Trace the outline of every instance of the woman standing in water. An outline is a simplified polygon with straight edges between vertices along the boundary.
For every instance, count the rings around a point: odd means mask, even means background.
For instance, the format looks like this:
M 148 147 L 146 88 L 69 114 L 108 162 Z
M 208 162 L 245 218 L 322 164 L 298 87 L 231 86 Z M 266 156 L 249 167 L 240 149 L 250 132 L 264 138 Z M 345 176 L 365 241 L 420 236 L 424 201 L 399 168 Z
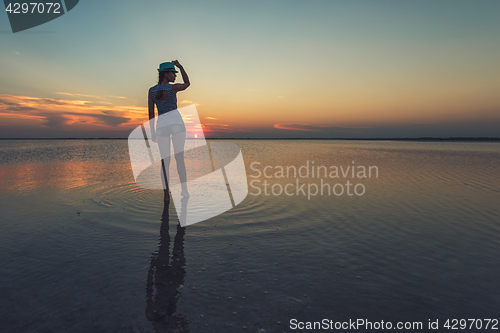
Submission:
M 186 129 L 182 118 L 177 108 L 177 92 L 185 90 L 190 84 L 188 76 L 183 67 L 177 60 L 160 64 L 158 69 L 159 75 L 158 84 L 150 88 L 148 94 L 148 102 L 149 116 L 153 141 L 158 142 L 159 147 L 162 160 L 162 167 L 163 171 L 162 178 L 164 181 L 165 197 L 165 201 L 169 200 L 169 189 L 168 185 L 170 157 L 170 143 L 172 140 L 179 178 L 181 183 L 182 189 L 181 195 L 185 197 L 189 196 L 187 188 L 186 169 L 184 159 L 184 147 L 186 136 Z M 175 82 L 177 72 L 175 66 L 180 70 L 184 83 L 180 84 L 169 84 Z M 155 131 L 154 121 L 155 117 L 154 106 L 156 104 L 158 111 L 158 120 Z

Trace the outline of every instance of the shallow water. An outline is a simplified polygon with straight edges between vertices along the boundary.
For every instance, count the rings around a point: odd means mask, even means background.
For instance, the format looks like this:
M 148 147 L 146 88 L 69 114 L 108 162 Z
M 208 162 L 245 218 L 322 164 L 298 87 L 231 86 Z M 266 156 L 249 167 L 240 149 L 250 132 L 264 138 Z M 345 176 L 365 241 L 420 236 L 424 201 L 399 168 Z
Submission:
M 248 196 L 240 205 L 217 217 L 180 229 L 174 205 L 164 207 L 162 191 L 143 189 L 135 185 L 130 165 L 126 140 L 0 140 L 0 191 L 2 218 L 0 227 L 0 332 L 291 332 L 289 320 L 320 321 L 325 318 L 340 322 L 361 318 L 376 322 L 420 321 L 426 326 L 429 320 L 480 318 L 500 318 L 500 205 L 500 143 L 245 140 L 235 141 L 242 149 L 249 182 L 253 182 Z M 377 167 L 369 178 L 352 177 L 352 166 Z M 327 178 L 320 168 L 321 177 L 312 177 L 312 164 L 328 168 Z M 309 177 L 292 176 L 293 169 L 305 171 L 309 162 Z M 308 189 L 320 189 L 322 179 L 324 192 L 308 196 Z M 343 195 L 328 194 L 327 183 L 338 192 L 343 188 Z M 329 177 L 336 166 L 339 170 L 339 178 Z M 285 177 L 278 179 L 280 166 L 285 170 Z M 289 194 L 277 194 L 288 185 Z M 348 195 L 346 181 L 352 184 Z M 358 331 L 376 331 L 362 328 Z

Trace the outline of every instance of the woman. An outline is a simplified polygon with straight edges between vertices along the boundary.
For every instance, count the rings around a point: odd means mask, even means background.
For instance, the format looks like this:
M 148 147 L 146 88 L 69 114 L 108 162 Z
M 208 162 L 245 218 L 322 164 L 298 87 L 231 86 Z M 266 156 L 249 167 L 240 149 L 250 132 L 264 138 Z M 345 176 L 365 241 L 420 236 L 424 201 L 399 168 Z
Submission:
M 181 196 L 189 197 L 187 186 L 186 171 L 184 159 L 184 147 L 186 136 L 186 129 L 181 116 L 177 108 L 177 92 L 185 90 L 190 84 L 188 76 L 183 67 L 176 59 L 175 61 L 162 63 L 158 68 L 159 76 L 158 84 L 150 88 L 148 94 L 148 100 L 149 116 L 152 133 L 152 140 L 158 143 L 162 160 L 163 173 L 162 178 L 164 182 L 165 196 L 165 201 L 169 200 L 168 185 L 169 173 L 170 155 L 170 141 L 172 141 L 179 177 L 182 188 Z M 174 82 L 176 78 L 176 74 L 175 65 L 180 70 L 184 83 L 180 84 L 169 84 Z M 155 133 L 154 119 L 155 119 L 154 105 L 156 104 L 158 111 L 158 120 Z

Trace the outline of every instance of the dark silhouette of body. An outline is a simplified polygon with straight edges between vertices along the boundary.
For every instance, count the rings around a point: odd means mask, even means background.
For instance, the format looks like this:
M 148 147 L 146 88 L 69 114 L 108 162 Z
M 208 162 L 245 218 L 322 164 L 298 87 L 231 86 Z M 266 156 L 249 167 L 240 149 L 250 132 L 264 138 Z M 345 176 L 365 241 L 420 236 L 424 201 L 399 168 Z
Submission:
M 187 89 L 190 85 L 189 77 L 181 64 L 176 59 L 175 61 L 160 64 L 158 85 L 150 88 L 148 92 L 148 110 L 152 135 L 152 140 L 158 143 L 162 160 L 162 177 L 165 194 L 165 200 L 169 199 L 168 187 L 170 156 L 170 142 L 172 141 L 179 177 L 182 187 L 181 196 L 188 197 L 186 170 L 184 159 L 184 148 L 186 136 L 186 130 L 181 117 L 177 110 L 177 101 L 176 94 L 180 91 Z M 175 82 L 176 76 L 175 66 L 179 68 L 184 82 L 181 84 L 174 84 L 170 85 L 170 82 Z M 158 110 L 158 125 L 155 131 L 155 103 Z M 158 127 L 164 115 L 164 119 L 168 119 L 163 126 Z M 166 117 L 170 116 L 178 114 L 178 117 Z

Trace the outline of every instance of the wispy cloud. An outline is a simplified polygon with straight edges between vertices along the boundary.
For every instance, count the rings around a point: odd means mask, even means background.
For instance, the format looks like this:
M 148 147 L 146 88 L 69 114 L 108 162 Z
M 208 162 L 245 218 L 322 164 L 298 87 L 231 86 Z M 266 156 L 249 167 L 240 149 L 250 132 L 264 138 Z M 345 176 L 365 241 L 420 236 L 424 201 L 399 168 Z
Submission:
M 75 97 L 82 97 L 98 99 L 105 99 L 102 97 L 93 95 L 89 95 L 76 93 L 58 92 L 55 92 L 55 94 L 64 95 Z
M 276 129 L 293 131 L 312 132 L 325 132 L 338 131 L 344 129 L 367 129 L 372 127 L 362 126 L 340 125 L 313 125 L 309 123 L 280 123 L 272 125 Z
M 183 101 L 179 102 L 179 104 L 186 105 L 184 104 L 189 105 L 194 104 L 196 106 L 200 106 L 201 104 L 193 102 L 194 101 L 186 100 L 181 100 Z
M 371 126 L 367 126 L 351 125 L 336 125 L 335 128 L 341 128 L 358 129 L 365 129 L 374 128 Z
M 203 123 L 202 125 L 204 133 L 229 133 L 244 132 L 248 132 L 251 130 L 237 126 L 225 124 L 207 123 Z
M 277 129 L 288 130 L 297 131 L 318 132 L 320 132 L 324 130 L 325 126 L 317 126 L 306 123 L 280 123 L 278 124 L 274 124 L 273 127 Z

